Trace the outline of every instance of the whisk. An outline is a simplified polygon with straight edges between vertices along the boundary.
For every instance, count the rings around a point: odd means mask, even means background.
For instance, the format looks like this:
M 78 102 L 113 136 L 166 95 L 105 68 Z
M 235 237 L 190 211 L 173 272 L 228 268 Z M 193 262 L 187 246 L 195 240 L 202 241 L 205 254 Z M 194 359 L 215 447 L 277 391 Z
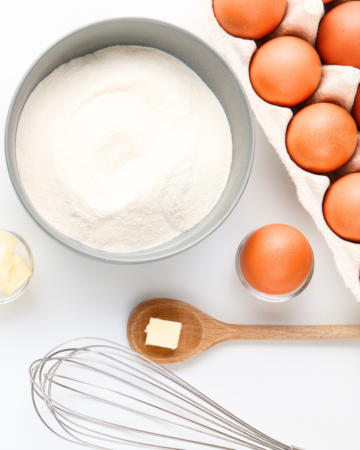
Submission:
M 112 450 L 132 446 L 138 446 L 151 449 L 172 450 L 203 448 L 211 448 L 221 450 L 232 450 L 245 447 L 255 450 L 301 450 L 297 447 L 286 445 L 260 432 L 229 412 L 174 374 L 163 367 L 123 346 L 110 341 L 94 338 L 79 338 L 57 346 L 42 358 L 34 362 L 29 369 L 32 388 L 32 399 L 36 412 L 45 425 L 54 433 L 66 440 L 92 449 Z

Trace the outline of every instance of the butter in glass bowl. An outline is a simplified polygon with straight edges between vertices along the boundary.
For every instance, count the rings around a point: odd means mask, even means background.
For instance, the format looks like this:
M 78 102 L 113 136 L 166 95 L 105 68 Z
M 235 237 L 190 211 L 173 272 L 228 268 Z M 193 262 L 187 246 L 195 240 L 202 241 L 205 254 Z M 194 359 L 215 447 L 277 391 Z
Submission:
M 7 303 L 16 299 L 26 290 L 32 278 L 34 269 L 34 261 L 32 252 L 26 241 L 18 234 L 8 230 L 0 229 L 0 304 Z

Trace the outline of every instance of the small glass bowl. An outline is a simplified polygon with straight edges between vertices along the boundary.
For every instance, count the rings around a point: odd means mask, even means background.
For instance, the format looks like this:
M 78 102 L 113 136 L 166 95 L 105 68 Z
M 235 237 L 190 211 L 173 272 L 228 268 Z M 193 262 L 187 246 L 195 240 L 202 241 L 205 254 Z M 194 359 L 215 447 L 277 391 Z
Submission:
M 34 270 L 34 260 L 32 252 L 29 246 L 25 240 L 21 236 L 14 232 L 4 229 L 0 230 L 7 233 L 19 241 L 14 248 L 14 253 L 19 254 L 23 259 L 30 269 L 30 275 L 28 279 L 14 291 L 10 294 L 6 294 L 3 289 L 0 288 L 0 305 L 10 302 L 22 295 L 29 285 L 32 279 Z
M 285 294 L 279 295 L 272 295 L 260 292 L 255 289 L 248 283 L 243 274 L 241 268 L 240 261 L 240 257 L 241 249 L 248 239 L 260 227 L 253 230 L 244 237 L 239 246 L 236 253 L 236 258 L 235 262 L 236 270 L 238 277 L 243 285 L 251 294 L 260 299 L 269 302 L 277 303 L 284 302 L 298 295 L 303 292 L 310 282 L 312 278 L 314 270 L 315 265 L 314 256 L 312 249 L 312 264 L 310 272 L 305 282 L 301 285 L 295 290 Z

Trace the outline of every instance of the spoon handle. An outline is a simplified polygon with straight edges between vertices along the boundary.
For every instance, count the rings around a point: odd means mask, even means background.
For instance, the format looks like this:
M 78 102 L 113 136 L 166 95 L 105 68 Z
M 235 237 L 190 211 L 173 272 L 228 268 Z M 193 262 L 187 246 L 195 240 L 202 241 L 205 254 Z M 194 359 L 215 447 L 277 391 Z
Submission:
M 255 325 L 251 326 L 243 325 L 228 325 L 226 334 L 224 332 L 224 341 L 240 339 L 243 340 L 351 340 L 360 339 L 360 325 L 326 325 L 304 326 L 271 326 Z

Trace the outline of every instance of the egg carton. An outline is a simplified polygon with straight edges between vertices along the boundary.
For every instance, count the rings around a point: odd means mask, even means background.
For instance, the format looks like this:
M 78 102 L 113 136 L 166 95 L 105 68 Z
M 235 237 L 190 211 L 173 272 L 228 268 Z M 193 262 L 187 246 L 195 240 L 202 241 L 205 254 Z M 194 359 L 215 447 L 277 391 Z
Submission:
M 323 198 L 331 182 L 327 176 L 317 175 L 307 172 L 296 165 L 290 158 L 286 148 L 285 139 L 288 124 L 293 116 L 293 112 L 290 108 L 276 106 L 263 101 L 255 92 L 252 87 L 249 76 L 249 67 L 252 56 L 257 49 L 257 45 L 255 41 L 238 38 L 228 34 L 218 23 L 214 14 L 212 0 L 200 0 L 208 18 L 208 30 L 217 50 L 233 69 L 240 80 L 247 94 L 253 113 L 263 129 L 269 141 L 275 149 L 286 168 L 296 187 L 298 199 L 313 219 L 317 227 L 324 237 L 333 254 L 336 266 L 345 283 L 346 287 L 350 289 L 358 301 L 360 301 L 360 285 L 359 280 L 360 258 L 360 244 L 348 242 L 335 235 L 325 222 L 322 209 Z M 315 93 L 307 100 L 306 104 L 321 102 L 330 102 L 338 104 L 350 113 L 360 80 L 360 70 L 346 66 L 323 65 L 321 81 Z M 319 23 L 325 12 L 322 0 L 288 0 L 285 14 L 281 23 L 266 39 L 287 35 L 299 37 L 305 40 L 314 46 Z M 345 1 L 341 0 L 334 0 L 325 7 L 329 9 Z M 360 134 L 357 151 L 360 150 Z

